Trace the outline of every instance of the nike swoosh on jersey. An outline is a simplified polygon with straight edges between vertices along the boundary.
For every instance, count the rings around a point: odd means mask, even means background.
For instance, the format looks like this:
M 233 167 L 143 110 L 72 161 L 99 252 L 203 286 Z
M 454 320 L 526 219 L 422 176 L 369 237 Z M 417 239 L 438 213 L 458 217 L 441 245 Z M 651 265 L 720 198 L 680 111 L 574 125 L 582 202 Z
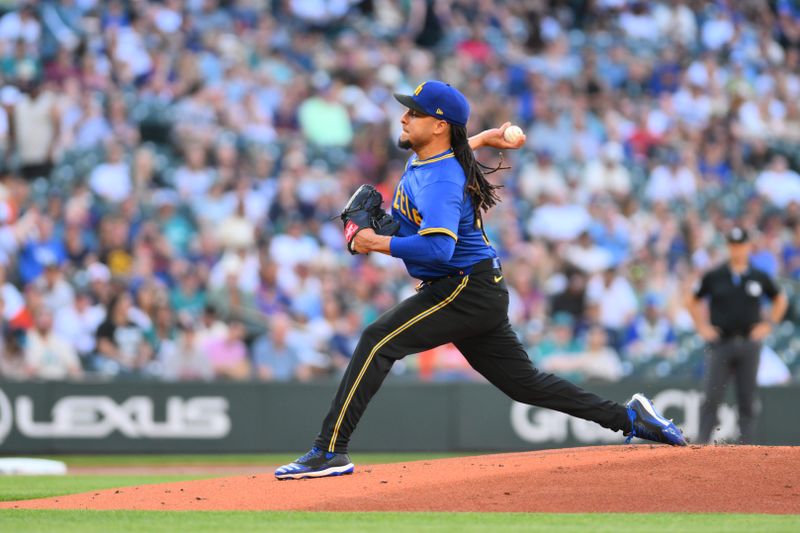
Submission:
M 494 282 L 497 283 L 503 279 L 503 275 L 499 275 L 501 276 L 494 276 Z

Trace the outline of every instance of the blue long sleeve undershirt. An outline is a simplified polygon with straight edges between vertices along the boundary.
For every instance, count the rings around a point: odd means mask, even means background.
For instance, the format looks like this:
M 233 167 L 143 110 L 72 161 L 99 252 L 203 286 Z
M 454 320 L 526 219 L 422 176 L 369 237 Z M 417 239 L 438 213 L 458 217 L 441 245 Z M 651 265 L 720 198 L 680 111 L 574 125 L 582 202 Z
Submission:
M 449 261 L 452 257 L 455 251 L 456 241 L 448 235 L 437 233 L 432 234 L 422 235 L 417 234 L 405 237 L 393 237 L 390 242 L 390 250 L 391 256 L 406 260 L 417 262 L 426 262 L 439 263 Z

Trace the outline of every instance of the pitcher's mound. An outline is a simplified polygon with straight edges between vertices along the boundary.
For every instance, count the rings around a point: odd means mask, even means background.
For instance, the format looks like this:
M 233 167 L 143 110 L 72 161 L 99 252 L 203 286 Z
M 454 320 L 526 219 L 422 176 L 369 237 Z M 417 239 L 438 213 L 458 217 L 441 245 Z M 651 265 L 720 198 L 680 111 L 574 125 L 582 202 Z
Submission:
M 403 511 L 476 511 L 573 512 L 726 512 L 800 514 L 800 447 L 694 446 L 686 448 L 642 445 L 582 448 L 446 459 L 382 465 L 357 465 L 354 475 L 336 478 L 278 481 L 266 474 L 113 489 L 61 497 L 1 504 L 5 508 L 74 509 L 201 510 Z

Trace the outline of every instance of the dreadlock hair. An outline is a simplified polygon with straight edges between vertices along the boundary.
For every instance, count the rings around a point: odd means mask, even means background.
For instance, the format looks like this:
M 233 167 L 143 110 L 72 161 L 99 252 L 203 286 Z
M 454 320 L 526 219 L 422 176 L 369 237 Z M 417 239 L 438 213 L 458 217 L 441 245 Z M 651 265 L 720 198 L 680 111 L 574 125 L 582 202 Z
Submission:
M 450 129 L 451 145 L 453 149 L 454 155 L 464 171 L 466 178 L 465 192 L 471 196 L 475 218 L 475 225 L 479 224 L 482 209 L 485 213 L 500 201 L 497 190 L 503 186 L 490 183 L 484 175 L 490 174 L 502 169 L 511 168 L 503 165 L 503 157 L 500 153 L 500 161 L 497 166 L 493 168 L 482 164 L 476 160 L 473 151 L 469 145 L 466 128 L 450 123 Z

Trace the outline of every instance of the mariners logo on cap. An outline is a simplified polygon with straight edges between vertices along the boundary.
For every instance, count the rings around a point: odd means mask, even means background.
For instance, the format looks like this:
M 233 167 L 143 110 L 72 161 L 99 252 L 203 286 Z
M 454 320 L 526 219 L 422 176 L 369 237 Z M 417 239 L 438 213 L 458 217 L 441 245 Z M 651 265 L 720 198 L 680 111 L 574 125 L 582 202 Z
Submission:
M 746 230 L 738 226 L 734 226 L 729 232 L 727 236 L 728 241 L 732 243 L 743 243 L 748 241 L 748 234 Z
M 465 127 L 469 118 L 470 108 L 465 96 L 456 89 L 448 84 L 437 80 L 429 80 L 418 85 L 414 91 L 413 95 L 394 94 L 395 98 L 406 107 L 427 115 L 434 116 L 453 124 Z

